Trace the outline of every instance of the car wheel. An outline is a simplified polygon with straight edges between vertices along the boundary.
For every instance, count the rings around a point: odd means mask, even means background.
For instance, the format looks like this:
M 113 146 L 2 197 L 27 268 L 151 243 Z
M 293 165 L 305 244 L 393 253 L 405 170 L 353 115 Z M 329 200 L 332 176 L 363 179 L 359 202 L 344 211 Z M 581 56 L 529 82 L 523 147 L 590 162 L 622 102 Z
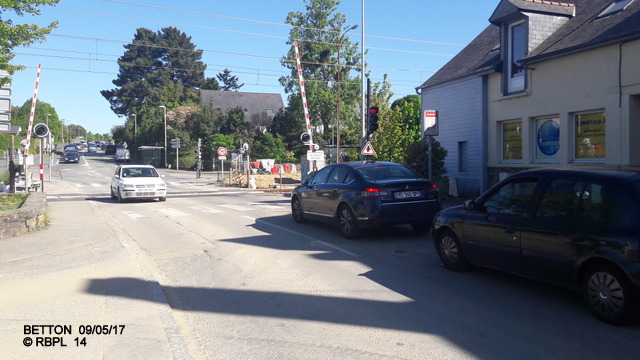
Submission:
M 123 199 L 121 191 L 122 190 L 118 189 L 118 202 L 123 203 L 124 201 L 124 197 Z
M 162 202 L 166 201 L 166 197 L 161 197 L 160 196 L 159 201 Z
M 117 197 L 114 192 L 112 187 L 111 189 L 110 187 L 111 198 L 112 200 L 116 200 L 117 198 Z
M 296 223 L 301 223 L 305 222 L 304 214 L 301 203 L 299 199 L 300 198 L 295 197 L 292 201 L 291 206 L 292 214 L 293 218 Z
M 430 227 L 428 223 L 426 222 L 422 222 L 418 223 L 412 223 L 411 226 L 413 230 L 416 234 L 422 234 L 426 232 Z
M 338 218 L 340 229 L 346 239 L 353 239 L 359 237 L 362 231 L 357 225 L 356 218 L 351 209 L 348 206 L 344 205 L 339 209 Z
M 626 323 L 633 319 L 637 308 L 636 296 L 631 284 L 624 274 L 620 270 L 610 265 L 602 264 L 591 267 L 586 273 L 583 279 L 582 288 L 583 296 L 590 311 L 596 316 L 604 321 L 612 324 L 621 325 Z
M 453 231 L 449 230 L 445 230 L 437 236 L 436 247 L 443 266 L 448 269 L 454 271 L 462 271 L 468 269 L 469 265 L 463 250 L 457 237 Z

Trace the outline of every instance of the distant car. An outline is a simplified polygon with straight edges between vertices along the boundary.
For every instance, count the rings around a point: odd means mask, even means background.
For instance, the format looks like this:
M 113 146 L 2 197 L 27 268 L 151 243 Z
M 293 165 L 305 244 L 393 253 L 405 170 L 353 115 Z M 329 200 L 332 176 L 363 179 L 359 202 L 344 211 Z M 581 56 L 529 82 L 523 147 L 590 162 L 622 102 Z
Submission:
M 111 180 L 110 189 L 111 198 L 120 202 L 131 199 L 157 199 L 165 202 L 167 194 L 167 187 L 162 178 L 154 167 L 150 165 L 120 165 L 117 168 Z
M 439 212 L 434 221 L 433 232 L 434 245 L 444 267 L 454 271 L 466 270 L 472 264 L 512 273 L 581 291 L 588 307 L 597 317 L 609 323 L 620 324 L 630 321 L 639 310 L 640 288 L 640 173 L 597 170 L 537 169 L 518 173 L 504 180 L 476 199 L 467 201 L 464 206 L 452 207 Z
M 89 145 L 87 152 L 90 153 L 96 153 L 97 151 L 97 147 L 94 145 Z
M 338 225 L 345 238 L 356 238 L 362 234 L 362 229 L 387 225 L 410 224 L 416 232 L 421 233 L 428 230 L 436 213 L 442 208 L 437 187 L 431 182 L 405 166 L 391 162 L 353 162 L 328 165 L 321 169 L 310 179 L 295 188 L 292 193 L 291 206 L 294 221 L 303 222 L 308 219 L 316 219 Z
M 79 156 L 80 158 L 79 152 L 74 148 L 76 147 L 69 147 L 64 150 L 63 155 L 66 164 L 67 163 L 72 162 L 79 163 Z
M 105 154 L 108 155 L 115 155 L 116 153 L 116 145 L 110 144 L 111 145 L 107 145 L 105 149 Z
M 116 162 L 129 162 L 130 160 L 130 151 L 122 146 L 116 146 L 116 151 L 114 155 L 114 158 Z

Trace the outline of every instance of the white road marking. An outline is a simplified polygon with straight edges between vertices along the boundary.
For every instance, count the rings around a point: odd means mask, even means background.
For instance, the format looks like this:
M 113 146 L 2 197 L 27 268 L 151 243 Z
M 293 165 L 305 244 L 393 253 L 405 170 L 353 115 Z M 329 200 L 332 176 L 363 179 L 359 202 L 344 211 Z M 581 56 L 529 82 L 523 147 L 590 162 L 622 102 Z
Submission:
M 103 187 L 103 186 L 102 184 L 92 183 L 91 182 L 91 186 L 96 187 Z
M 223 205 L 218 205 L 218 206 L 227 208 L 238 211 L 247 211 L 254 210 L 251 208 L 237 205 L 229 204 L 221 204 Z
M 216 213 L 220 213 L 224 211 L 216 209 L 215 209 L 203 206 L 193 206 L 188 208 L 201 212 L 205 213 L 209 213 L 213 214 Z
M 186 216 L 190 215 L 186 213 L 176 209 L 170 208 L 165 208 L 161 209 L 157 209 L 157 211 L 161 212 L 169 216 L 174 217 L 182 216 Z
M 137 219 L 145 217 L 145 216 L 135 212 L 131 211 L 122 211 L 133 220 L 137 220 Z
M 245 218 L 249 219 L 253 221 L 262 223 L 293 234 L 298 237 L 306 239 L 323 245 L 343 253 L 352 257 L 358 257 L 358 255 L 354 253 L 342 248 L 326 242 L 319 240 L 315 238 L 287 228 L 259 219 L 252 218 L 248 216 L 242 216 Z

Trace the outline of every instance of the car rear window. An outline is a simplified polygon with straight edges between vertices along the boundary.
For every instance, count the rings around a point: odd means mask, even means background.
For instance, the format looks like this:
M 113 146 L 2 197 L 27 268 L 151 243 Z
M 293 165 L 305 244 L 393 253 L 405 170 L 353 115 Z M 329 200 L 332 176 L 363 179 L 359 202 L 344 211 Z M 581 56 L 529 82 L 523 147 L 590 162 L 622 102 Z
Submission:
M 395 179 L 413 179 L 421 177 L 416 173 L 409 169 L 403 166 L 397 165 L 377 165 L 375 166 L 371 166 L 356 168 L 356 171 L 362 175 L 365 180 L 372 180 Z

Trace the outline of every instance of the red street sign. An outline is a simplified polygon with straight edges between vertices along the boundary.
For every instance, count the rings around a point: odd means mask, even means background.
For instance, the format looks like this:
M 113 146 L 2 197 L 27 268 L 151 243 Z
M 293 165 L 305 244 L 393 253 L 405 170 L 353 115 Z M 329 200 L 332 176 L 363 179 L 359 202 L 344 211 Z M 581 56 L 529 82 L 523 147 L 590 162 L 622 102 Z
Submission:
M 367 141 L 361 152 L 361 155 L 376 155 L 376 153 L 370 141 Z
M 219 156 L 226 156 L 227 154 L 227 149 L 224 147 L 219 147 L 217 150 L 218 157 Z

